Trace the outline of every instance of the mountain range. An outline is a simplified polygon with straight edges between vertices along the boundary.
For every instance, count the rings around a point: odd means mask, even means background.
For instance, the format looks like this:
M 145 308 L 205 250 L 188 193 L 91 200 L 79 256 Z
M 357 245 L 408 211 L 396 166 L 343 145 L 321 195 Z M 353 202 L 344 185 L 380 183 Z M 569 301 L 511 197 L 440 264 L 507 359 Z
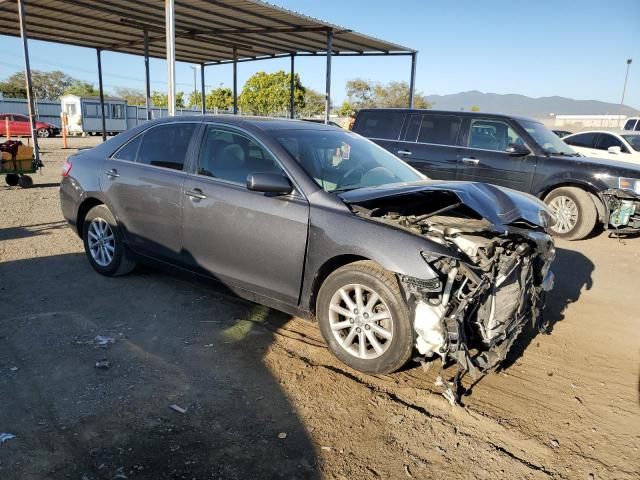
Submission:
M 640 116 L 640 111 L 629 106 L 593 100 L 578 100 L 557 96 L 534 98 L 517 94 L 506 94 L 484 93 L 476 90 L 446 95 L 428 95 L 427 99 L 435 110 L 460 110 L 469 111 L 475 106 L 482 112 L 502 113 L 542 118 L 548 117 L 550 113 L 558 115 L 587 115 L 610 114 L 622 114 L 628 116 Z

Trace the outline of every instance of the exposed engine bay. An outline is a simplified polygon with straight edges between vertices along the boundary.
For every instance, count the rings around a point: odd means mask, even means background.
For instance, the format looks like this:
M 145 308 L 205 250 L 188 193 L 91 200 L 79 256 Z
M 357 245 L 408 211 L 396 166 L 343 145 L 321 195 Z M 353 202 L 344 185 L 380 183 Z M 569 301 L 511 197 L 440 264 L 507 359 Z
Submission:
M 517 219 L 506 225 L 497 225 L 488 221 L 466 204 L 453 191 L 440 190 L 416 192 L 392 198 L 376 199 L 351 205 L 352 210 L 361 216 L 410 231 L 449 248 L 452 256 L 435 256 L 425 249 L 421 254 L 434 273 L 434 279 L 421 279 L 398 275 L 413 313 L 417 352 L 427 358 L 441 357 L 443 366 L 453 361 L 458 364 L 458 374 L 444 392 L 450 402 L 457 401 L 461 378 L 468 372 L 473 379 L 478 379 L 498 366 L 506 356 L 517 337 L 527 324 L 542 330 L 541 312 L 544 306 L 544 291 L 552 289 L 553 277 L 549 267 L 555 256 L 554 243 L 542 225 L 535 225 L 523 219 Z

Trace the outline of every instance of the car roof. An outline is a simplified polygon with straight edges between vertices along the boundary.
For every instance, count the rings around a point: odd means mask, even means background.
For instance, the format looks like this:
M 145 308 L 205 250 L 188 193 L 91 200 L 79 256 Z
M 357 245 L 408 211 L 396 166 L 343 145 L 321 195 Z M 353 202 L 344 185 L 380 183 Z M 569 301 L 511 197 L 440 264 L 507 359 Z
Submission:
M 617 135 L 640 135 L 640 131 L 622 130 L 606 130 L 602 129 L 600 130 L 587 130 L 573 133 L 569 136 L 574 136 L 579 134 L 592 133 L 605 133 Z
M 310 122 L 301 120 L 253 116 L 225 115 L 191 115 L 187 116 L 165 117 L 152 121 L 156 124 L 185 121 L 190 122 L 196 121 L 201 122 L 211 121 L 222 124 L 241 127 L 252 126 L 265 131 L 282 130 L 324 130 L 335 131 L 335 127 L 322 123 Z
M 424 113 L 453 115 L 475 117 L 503 119 L 510 119 L 522 121 L 529 121 L 538 123 L 542 123 L 540 121 L 533 118 L 519 115 L 513 115 L 500 113 L 482 112 L 459 111 L 451 110 L 418 109 L 403 108 L 382 108 L 378 109 L 363 109 L 358 112 L 358 115 L 363 112 L 390 112 L 413 113 Z

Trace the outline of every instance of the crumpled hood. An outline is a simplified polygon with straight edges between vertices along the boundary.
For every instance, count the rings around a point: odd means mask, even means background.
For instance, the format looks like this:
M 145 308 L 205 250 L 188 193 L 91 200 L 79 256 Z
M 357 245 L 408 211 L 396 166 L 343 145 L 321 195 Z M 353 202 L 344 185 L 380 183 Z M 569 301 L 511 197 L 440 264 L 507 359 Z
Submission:
M 437 181 L 425 180 L 416 182 L 392 184 L 378 187 L 364 188 L 341 193 L 342 200 L 348 203 L 357 203 L 377 199 L 397 197 L 422 191 L 445 191 L 454 193 L 465 205 L 496 226 L 503 225 L 508 225 L 519 220 L 524 220 L 529 223 L 546 228 L 553 223 L 553 215 L 544 203 L 532 195 L 506 188 L 478 182 L 448 181 Z

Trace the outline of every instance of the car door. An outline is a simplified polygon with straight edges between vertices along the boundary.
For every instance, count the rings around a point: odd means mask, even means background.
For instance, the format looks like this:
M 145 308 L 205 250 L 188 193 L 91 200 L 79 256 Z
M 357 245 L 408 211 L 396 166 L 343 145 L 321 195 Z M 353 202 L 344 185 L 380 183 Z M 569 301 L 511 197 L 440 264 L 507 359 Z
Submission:
M 512 124 L 506 120 L 498 119 L 472 117 L 465 120 L 464 133 L 461 140 L 462 149 L 456 177 L 460 180 L 483 182 L 507 187 L 522 191 L 529 191 L 532 183 L 536 165 L 536 156 L 532 153 L 520 156 L 513 156 L 506 151 L 508 146 L 513 145 L 526 147 L 532 151 Z
M 451 180 L 455 178 L 460 149 L 457 145 L 457 140 L 462 120 L 459 116 L 450 115 L 414 113 L 409 115 L 402 132 L 401 140 L 397 146 L 396 155 L 430 178 L 436 179 Z
M 182 260 L 181 245 L 181 214 L 182 188 L 186 173 L 182 170 L 193 146 L 191 140 L 200 124 L 193 122 L 171 122 L 153 126 L 130 141 L 111 156 L 105 160 L 100 179 L 101 188 L 119 224 L 123 226 L 128 244 L 135 252 L 158 259 L 178 264 Z
M 245 132 L 215 124 L 206 124 L 196 165 L 186 178 L 182 200 L 182 238 L 185 260 L 193 269 L 214 277 L 226 285 L 238 287 L 285 302 L 297 304 L 300 292 L 307 240 L 309 213 L 308 203 L 297 188 L 292 194 L 279 196 L 247 190 L 246 181 L 248 174 L 268 172 L 286 174 L 278 160 L 257 139 Z
M 602 152 L 596 149 L 595 147 L 599 134 L 596 132 L 586 132 L 573 135 L 563 139 L 563 141 L 572 147 L 577 152 L 583 155 L 591 157 L 602 158 Z

